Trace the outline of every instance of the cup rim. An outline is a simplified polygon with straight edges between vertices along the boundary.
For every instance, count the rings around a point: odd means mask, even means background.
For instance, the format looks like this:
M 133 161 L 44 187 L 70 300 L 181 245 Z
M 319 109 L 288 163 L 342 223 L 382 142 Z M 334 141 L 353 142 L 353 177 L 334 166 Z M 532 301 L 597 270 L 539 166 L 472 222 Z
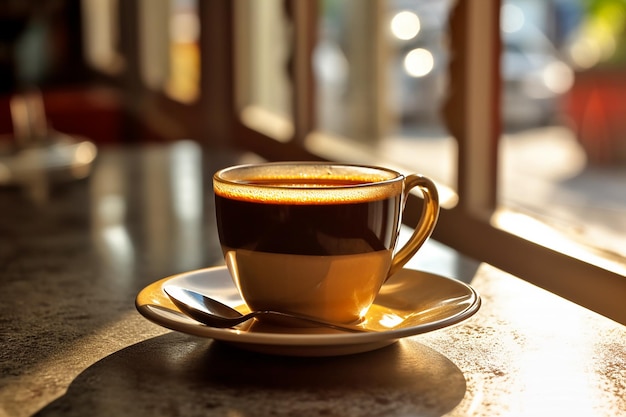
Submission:
M 337 162 L 317 161 L 281 161 L 274 162 L 243 164 L 232 166 L 218 170 L 213 176 L 213 180 L 227 185 L 240 186 L 245 186 L 274 189 L 287 189 L 294 190 L 293 186 L 274 184 L 267 184 L 251 183 L 244 180 L 240 180 L 226 177 L 235 171 L 256 170 L 262 171 L 265 168 L 273 168 L 281 166 L 292 169 L 304 166 L 311 167 L 329 168 L 348 169 L 357 169 L 370 172 L 372 180 L 364 180 L 363 182 L 352 184 L 330 185 L 323 188 L 325 190 L 382 186 L 404 180 L 406 176 L 390 168 L 373 165 Z M 307 178 L 304 176 L 286 175 L 287 171 L 284 176 L 265 176 L 259 175 L 260 178 L 268 179 L 295 178 Z M 389 177 L 374 180 L 375 175 L 383 173 Z M 305 185 L 297 188 L 302 190 L 313 189 L 319 189 L 319 187 L 307 187 Z
M 238 165 L 223 169 L 215 173 L 213 177 L 213 189 L 215 194 L 231 199 L 264 203 L 305 205 L 314 204 L 343 204 L 379 200 L 403 194 L 405 176 L 391 169 L 369 165 L 349 164 L 330 162 L 305 161 L 307 162 L 273 162 L 258 164 Z M 304 183 L 294 184 L 265 184 L 255 181 L 254 175 L 249 175 L 246 180 L 232 174 L 236 171 L 241 172 L 256 172 L 256 179 L 269 180 L 301 179 L 312 178 L 318 179 L 328 175 L 328 179 L 338 180 L 345 179 L 349 173 L 340 171 L 346 170 L 360 173 L 361 182 L 340 185 L 330 184 L 320 186 L 320 182 L 308 184 Z M 281 166 L 285 168 L 280 175 L 270 174 L 271 170 Z M 305 167 L 309 167 L 308 171 L 304 174 L 300 171 Z M 329 171 L 329 167 L 335 167 L 334 172 Z M 267 175 L 262 175 L 265 169 Z M 317 171 L 311 167 L 318 167 Z

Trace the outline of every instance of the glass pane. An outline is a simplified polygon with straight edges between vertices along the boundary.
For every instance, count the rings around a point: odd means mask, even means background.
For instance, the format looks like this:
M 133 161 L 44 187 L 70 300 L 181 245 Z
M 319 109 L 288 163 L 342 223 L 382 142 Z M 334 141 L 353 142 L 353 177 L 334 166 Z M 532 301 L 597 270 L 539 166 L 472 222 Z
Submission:
M 293 34 L 287 9 L 283 0 L 240 0 L 235 3 L 237 15 L 236 35 L 237 43 L 241 47 L 237 49 L 237 74 L 238 84 L 242 87 L 238 91 L 237 103 L 245 122 L 250 123 L 275 139 L 284 140 L 290 139 L 293 132 L 291 102 L 291 90 L 289 76 L 289 68 L 292 63 L 290 53 Z
M 123 69 L 123 59 L 119 51 L 119 37 L 118 0 L 82 0 L 81 4 L 84 50 L 85 58 L 88 64 L 100 71 L 111 74 L 119 74 Z
M 170 5 L 169 26 L 169 65 L 170 71 L 165 90 L 169 97 L 182 102 L 191 102 L 198 98 L 201 67 L 199 45 L 199 39 L 200 27 L 198 13 L 198 0 L 172 0 Z
M 623 1 L 601 0 L 587 2 L 530 0 L 504 0 L 501 14 L 501 26 L 504 44 L 502 63 L 503 91 L 503 115 L 506 132 L 501 141 L 501 157 L 500 203 L 531 215 L 539 220 L 604 251 L 606 255 L 626 256 L 626 117 L 626 34 L 624 30 L 626 7 Z
M 448 93 L 448 75 L 449 53 L 447 39 L 449 15 L 454 2 L 446 0 L 427 0 L 413 1 L 389 0 L 386 5 L 387 11 L 384 27 L 386 36 L 389 40 L 389 52 L 390 56 L 388 72 L 390 93 L 387 99 L 389 104 L 391 121 L 390 130 L 391 135 L 385 142 L 393 159 L 413 169 L 417 169 L 446 185 L 456 188 L 456 140 L 449 135 L 442 118 L 442 109 Z
M 163 92 L 172 99 L 185 103 L 193 102 L 199 95 L 200 69 L 199 35 L 200 31 L 197 0 L 141 0 L 139 4 L 140 8 L 139 18 L 141 76 L 145 84 L 153 90 Z
M 385 160 L 390 160 L 411 171 L 419 171 L 450 187 L 455 187 L 456 142 L 451 138 L 442 121 L 441 110 L 447 91 L 448 52 L 446 37 L 452 1 L 414 0 L 322 0 L 320 4 L 319 39 L 314 58 L 314 66 L 317 84 L 317 121 L 322 131 L 360 141 Z

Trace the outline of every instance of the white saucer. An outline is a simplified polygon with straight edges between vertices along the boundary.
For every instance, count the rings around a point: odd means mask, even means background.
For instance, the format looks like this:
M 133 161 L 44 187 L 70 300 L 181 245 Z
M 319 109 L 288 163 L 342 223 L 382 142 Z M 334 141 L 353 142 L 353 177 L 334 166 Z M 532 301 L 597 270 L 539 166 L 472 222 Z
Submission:
M 167 283 L 189 288 L 221 301 L 245 313 L 247 308 L 239 294 L 226 267 L 222 266 L 183 273 L 159 280 L 144 288 L 136 297 L 136 307 L 144 317 L 166 328 L 197 336 L 211 338 L 236 345 L 244 349 L 266 353 L 297 356 L 329 356 L 364 352 L 390 345 L 399 339 L 447 327 L 465 320 L 478 311 L 481 303 L 479 295 L 468 285 L 456 280 L 425 272 L 408 269 L 401 270 L 386 282 L 363 321 L 362 325 L 373 332 L 349 333 L 314 327 L 305 328 L 269 326 L 255 321 L 250 321 L 234 328 L 221 329 L 205 326 L 182 314 L 163 291 L 163 286 Z

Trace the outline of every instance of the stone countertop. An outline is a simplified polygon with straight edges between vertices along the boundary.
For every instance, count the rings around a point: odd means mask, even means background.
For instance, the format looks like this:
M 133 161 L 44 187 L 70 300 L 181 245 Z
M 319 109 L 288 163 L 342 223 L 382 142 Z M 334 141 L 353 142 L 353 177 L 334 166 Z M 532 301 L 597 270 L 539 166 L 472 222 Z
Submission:
M 212 212 L 211 174 L 220 167 L 248 161 L 253 156 L 202 150 L 189 141 L 169 145 L 102 149 L 90 179 L 51 188 L 47 201 L 33 201 L 18 189 L 0 189 L 0 416 L 172 416 L 217 415 L 250 416 L 444 415 L 457 416 L 626 416 L 626 327 L 562 299 L 491 266 L 471 260 L 431 239 L 409 266 L 466 281 L 480 293 L 484 303 L 477 315 L 454 327 L 406 339 L 377 351 L 341 357 L 307 358 L 271 356 L 243 351 L 217 342 L 166 330 L 144 319 L 135 311 L 134 298 L 144 286 L 167 275 L 222 263 Z

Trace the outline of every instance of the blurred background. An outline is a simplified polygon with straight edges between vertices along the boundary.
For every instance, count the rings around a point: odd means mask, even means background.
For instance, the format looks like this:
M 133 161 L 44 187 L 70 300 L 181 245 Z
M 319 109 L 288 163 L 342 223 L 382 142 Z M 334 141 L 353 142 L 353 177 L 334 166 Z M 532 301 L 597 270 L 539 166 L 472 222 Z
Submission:
M 84 136 L 100 146 L 192 138 L 200 143 L 230 143 L 233 131 L 224 127 L 223 107 L 239 108 L 244 119 L 262 118 L 270 122 L 272 134 L 279 142 L 293 133 L 293 98 L 294 35 L 292 2 L 280 0 L 233 0 L 234 22 L 221 23 L 212 6 L 199 0 L 3 0 L 0 6 L 0 150 L 3 158 L 15 151 L 11 98 L 29 91 L 40 91 L 47 124 L 56 131 Z M 626 0 L 503 0 L 501 6 L 501 111 L 503 132 L 499 143 L 498 204 L 524 213 L 622 262 L 626 253 Z M 315 97 L 312 107 L 314 130 L 348 140 L 348 149 L 358 148 L 427 174 L 454 191 L 456 187 L 456 143 L 442 119 L 441 108 L 448 94 L 448 66 L 454 53 L 449 46 L 449 17 L 455 3 L 451 0 L 317 0 L 308 19 L 314 36 L 310 89 Z M 232 52 L 232 67 L 217 59 L 225 48 L 243 44 Z M 223 91 L 223 84 L 237 84 L 232 98 Z

